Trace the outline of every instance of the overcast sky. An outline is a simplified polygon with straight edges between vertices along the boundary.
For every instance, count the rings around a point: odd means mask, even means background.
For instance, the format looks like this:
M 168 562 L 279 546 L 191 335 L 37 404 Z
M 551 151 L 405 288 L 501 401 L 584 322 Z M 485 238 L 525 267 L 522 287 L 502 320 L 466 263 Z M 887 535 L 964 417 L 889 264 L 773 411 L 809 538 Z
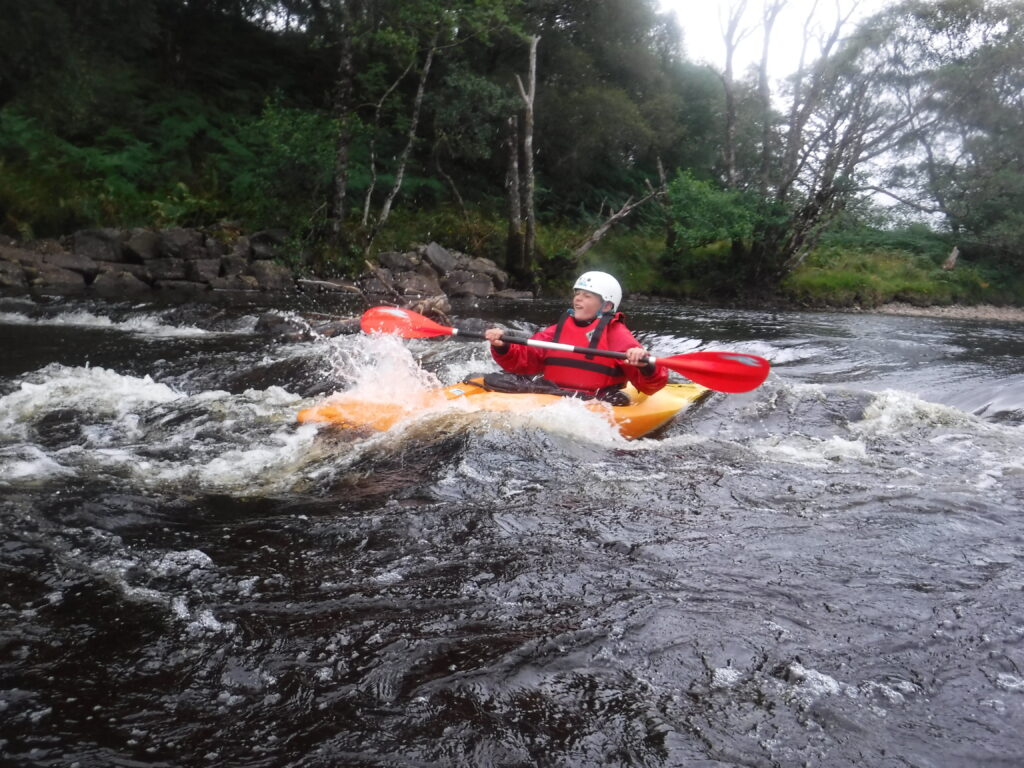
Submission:
M 893 0 L 815 0 L 789 0 L 774 25 L 769 60 L 769 70 L 773 78 L 781 78 L 795 71 L 798 66 L 805 19 L 813 12 L 817 30 L 831 30 L 837 16 L 837 6 L 844 14 L 854 9 L 854 18 L 862 18 L 892 4 Z M 685 49 L 689 59 L 714 65 L 720 69 L 724 67 L 725 51 L 721 30 L 727 9 L 738 0 L 659 0 L 662 9 L 675 11 L 684 32 Z M 754 27 L 754 31 L 744 39 L 737 51 L 735 65 L 737 76 L 749 65 L 759 62 L 763 36 L 760 24 L 763 0 L 747 0 L 746 26 Z M 811 53 L 817 52 L 812 43 Z

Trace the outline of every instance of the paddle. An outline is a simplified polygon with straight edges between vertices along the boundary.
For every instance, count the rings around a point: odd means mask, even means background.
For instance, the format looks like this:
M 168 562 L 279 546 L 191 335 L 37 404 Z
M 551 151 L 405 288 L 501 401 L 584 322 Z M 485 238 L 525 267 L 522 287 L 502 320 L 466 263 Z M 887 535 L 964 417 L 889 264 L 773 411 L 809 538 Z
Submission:
M 755 389 L 765 380 L 770 370 L 769 361 L 750 354 L 705 351 L 666 357 L 647 357 L 648 362 L 674 371 L 702 386 L 725 393 L 741 393 Z M 406 339 L 436 337 L 450 335 L 484 340 L 484 335 L 441 325 L 420 314 L 396 307 L 379 306 L 368 309 L 362 316 L 360 324 L 363 331 L 368 333 L 377 332 L 396 334 Z M 502 340 L 509 343 L 625 360 L 626 353 L 608 350 L 587 348 L 526 338 L 503 336 Z

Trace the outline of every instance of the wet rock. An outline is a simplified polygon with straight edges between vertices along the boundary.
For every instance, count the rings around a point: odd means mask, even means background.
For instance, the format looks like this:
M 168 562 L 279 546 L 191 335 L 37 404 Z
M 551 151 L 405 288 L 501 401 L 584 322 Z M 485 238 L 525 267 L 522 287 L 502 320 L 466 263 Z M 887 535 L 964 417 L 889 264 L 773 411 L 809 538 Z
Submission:
M 209 282 L 210 287 L 216 290 L 223 291 L 258 291 L 260 288 L 259 283 L 256 278 L 250 275 L 233 275 L 233 276 L 213 278 Z
M 346 318 L 316 325 L 313 330 L 318 335 L 330 338 L 340 335 L 352 335 L 361 333 L 360 318 Z
M 129 237 L 124 243 L 125 260 L 140 263 L 160 257 L 160 235 L 154 231 L 140 228 L 132 230 Z
M 60 268 L 48 264 L 44 264 L 39 267 L 33 267 L 25 271 L 30 275 L 29 283 L 32 293 L 39 295 L 52 296 L 65 296 L 78 295 L 84 293 L 86 289 L 86 282 L 84 276 L 77 272 Z
M 143 264 L 127 263 L 129 262 L 119 263 L 99 262 L 100 270 L 100 275 L 106 272 L 112 272 L 116 273 L 123 272 L 128 273 L 144 283 L 150 285 L 154 282 L 154 278 L 148 267 Z
M 432 242 L 423 249 L 422 253 L 423 259 L 431 265 L 442 275 L 444 275 L 456 268 L 457 262 L 456 257 L 446 249 L 435 242 Z
M 171 279 L 169 280 L 157 280 L 156 287 L 160 293 L 166 296 L 184 300 L 202 300 L 211 288 L 208 284 L 184 280 Z
M 208 282 L 212 279 L 220 276 L 221 264 L 221 258 L 204 258 L 187 261 L 185 268 L 185 277 L 189 280 L 199 282 Z
M 355 293 L 361 293 L 360 289 L 351 281 L 339 279 L 310 279 L 300 278 L 296 282 L 299 287 L 308 291 L 334 293 L 342 292 Z
M 270 260 L 282 256 L 288 235 L 286 231 L 281 229 L 269 229 L 254 233 L 250 238 L 251 252 L 251 258 L 255 260 Z
M 244 274 L 249 264 L 248 259 L 236 254 L 221 256 L 220 263 L 220 272 L 221 276 L 228 277 Z
M 466 297 L 485 298 L 494 293 L 494 284 L 489 276 L 464 270 L 455 270 L 446 276 L 442 282 L 442 287 L 448 295 L 454 298 Z
M 399 294 L 405 296 L 432 296 L 442 293 L 441 286 L 435 274 L 424 275 L 417 272 L 407 271 L 396 275 L 393 282 L 394 287 Z
M 100 270 L 99 264 L 91 258 L 82 254 L 66 252 L 62 250 L 43 254 L 44 262 L 53 266 L 79 273 L 89 282 L 97 275 Z
M 384 252 L 377 255 L 377 261 L 381 266 L 397 272 L 414 270 L 421 260 L 413 253 Z
M 20 264 L 8 261 L 0 260 L 0 293 L 7 294 L 20 294 L 28 291 L 28 283 L 24 270 Z
M 284 265 L 269 261 L 254 261 L 249 266 L 248 271 L 257 281 L 260 288 L 269 291 L 287 291 L 294 288 L 294 277 L 292 271 Z
M 159 241 L 159 253 L 161 257 L 168 259 L 189 259 L 204 258 L 206 254 L 204 238 L 201 233 L 192 229 L 174 228 L 160 232 Z
M 255 331 L 263 335 L 279 340 L 287 340 L 291 341 L 306 340 L 313 338 L 313 334 L 310 326 L 306 321 L 290 317 L 286 317 L 276 312 L 268 312 L 261 315 L 256 322 Z
M 154 280 L 158 282 L 186 279 L 186 260 L 182 258 L 163 257 L 146 262 L 146 265 Z
M 493 297 L 518 300 L 529 300 L 534 298 L 534 294 L 530 291 L 511 289 L 506 288 L 495 293 Z
M 496 288 L 501 289 L 505 288 L 508 282 L 508 274 L 499 268 L 492 260 L 482 257 L 478 257 L 469 260 L 465 267 L 466 271 L 484 274 L 491 278 Z
M 111 269 L 100 272 L 89 288 L 90 292 L 99 297 L 108 299 L 135 298 L 145 294 L 151 290 L 151 286 L 128 271 Z
M 75 232 L 72 237 L 72 249 L 73 253 L 98 261 L 121 262 L 125 257 L 122 234 L 119 230 L 111 229 L 92 229 Z

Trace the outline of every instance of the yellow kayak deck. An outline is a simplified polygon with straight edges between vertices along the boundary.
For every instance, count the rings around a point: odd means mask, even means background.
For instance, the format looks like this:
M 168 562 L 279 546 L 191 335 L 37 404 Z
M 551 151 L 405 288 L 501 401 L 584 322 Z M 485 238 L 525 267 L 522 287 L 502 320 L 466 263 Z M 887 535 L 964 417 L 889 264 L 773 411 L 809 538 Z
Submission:
M 481 384 L 481 379 L 477 378 L 454 385 L 427 391 L 410 402 L 380 402 L 362 399 L 354 399 L 341 395 L 299 412 L 296 419 L 301 423 L 325 423 L 343 428 L 368 428 L 384 432 L 398 423 L 427 412 L 435 412 L 451 406 L 450 401 L 457 401 L 457 407 L 465 411 L 510 412 L 532 411 L 562 401 L 562 396 L 531 393 L 504 393 L 487 390 Z M 603 415 L 626 438 L 633 439 L 645 436 L 665 425 L 680 413 L 709 394 L 709 390 L 694 383 L 670 383 L 653 395 L 644 395 L 630 385 L 624 390 L 632 401 L 630 405 L 614 406 L 598 401 L 584 401 L 584 407 Z

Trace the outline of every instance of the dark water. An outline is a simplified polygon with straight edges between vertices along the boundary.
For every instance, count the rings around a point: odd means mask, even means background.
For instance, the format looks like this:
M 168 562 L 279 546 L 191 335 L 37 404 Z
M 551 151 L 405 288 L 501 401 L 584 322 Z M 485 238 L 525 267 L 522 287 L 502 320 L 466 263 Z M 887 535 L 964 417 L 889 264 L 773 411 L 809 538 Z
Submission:
M 768 356 L 775 369 L 765 386 L 747 395 L 715 395 L 655 439 L 628 443 L 571 402 L 533 416 L 434 414 L 382 434 L 342 434 L 294 425 L 294 414 L 325 390 L 360 390 L 388 400 L 492 367 L 483 344 L 354 337 L 275 345 L 253 332 L 253 311 L 85 305 L 43 306 L 8 300 L 0 310 L 0 763 L 40 766 L 1020 766 L 1024 760 L 1024 327 L 919 318 L 694 309 L 667 303 L 632 312 L 631 325 L 657 354 L 727 348 Z M 556 304 L 459 307 L 458 318 L 480 317 L 528 330 L 556 315 Z

